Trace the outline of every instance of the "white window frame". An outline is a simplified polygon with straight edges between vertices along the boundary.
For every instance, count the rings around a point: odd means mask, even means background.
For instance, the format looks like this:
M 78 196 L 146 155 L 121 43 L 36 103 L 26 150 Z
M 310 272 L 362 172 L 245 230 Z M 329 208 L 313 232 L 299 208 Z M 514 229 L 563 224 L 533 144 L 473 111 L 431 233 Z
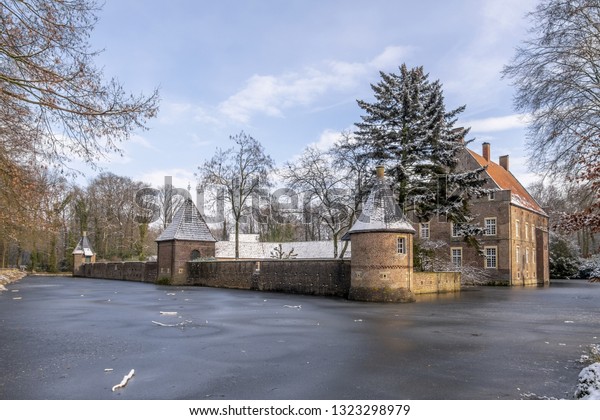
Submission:
M 497 269 L 498 267 L 498 251 L 497 246 L 492 246 L 488 247 L 484 247 L 484 259 L 485 257 L 484 264 L 486 269 Z M 489 263 L 493 261 L 493 264 Z
M 529 240 L 529 223 L 525 223 L 525 240 Z
M 525 262 L 527 266 L 529 263 L 529 248 L 526 248 L 525 251 Z
M 531 237 L 532 241 L 535 241 L 535 224 L 532 224 L 531 227 Z
M 484 232 L 484 236 L 493 236 L 497 235 L 497 218 L 495 217 L 484 218 L 484 228 L 485 226 Z M 492 224 L 488 225 L 488 222 L 493 222 Z
M 519 238 L 520 236 L 520 222 L 519 220 L 515 220 L 515 238 Z
M 454 267 L 457 268 L 461 268 L 463 263 L 463 251 L 462 247 L 451 247 L 451 261 Z
M 423 222 L 425 223 L 420 223 L 419 228 L 420 226 L 420 237 L 424 239 L 429 239 L 430 237 L 430 222 Z
M 402 255 L 406 254 L 406 238 L 404 237 L 397 237 L 397 254 L 402 254 Z
M 516 246 L 515 255 L 518 268 L 519 266 L 520 268 L 520 247 L 518 246 Z
M 495 191 L 493 191 L 488 194 L 488 200 L 490 201 L 494 201 L 495 199 Z

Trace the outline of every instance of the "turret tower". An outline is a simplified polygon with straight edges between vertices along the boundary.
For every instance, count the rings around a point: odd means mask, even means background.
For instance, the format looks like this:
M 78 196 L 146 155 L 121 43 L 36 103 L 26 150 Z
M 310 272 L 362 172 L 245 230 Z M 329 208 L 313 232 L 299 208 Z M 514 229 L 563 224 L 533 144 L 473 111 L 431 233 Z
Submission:
M 414 302 L 414 296 L 411 290 L 413 273 L 413 238 L 415 231 L 399 206 L 396 202 L 391 189 L 386 183 L 383 166 L 377 166 L 377 178 L 368 198 L 364 204 L 362 213 L 348 233 L 352 244 L 351 269 L 351 285 L 348 299 L 365 301 L 384 302 Z

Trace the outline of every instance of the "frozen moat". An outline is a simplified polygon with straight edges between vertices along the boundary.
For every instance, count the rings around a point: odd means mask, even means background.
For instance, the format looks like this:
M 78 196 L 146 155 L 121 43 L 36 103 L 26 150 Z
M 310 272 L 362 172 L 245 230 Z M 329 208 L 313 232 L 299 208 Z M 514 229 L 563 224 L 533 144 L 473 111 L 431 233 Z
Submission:
M 28 277 L 0 292 L 0 399 L 402 399 L 498 399 L 573 398 L 584 355 L 592 344 L 600 344 L 600 285 L 581 281 L 555 281 L 547 288 L 470 288 L 458 295 L 422 296 L 416 304 L 361 303 L 331 298 L 194 287 L 169 287 L 118 281 L 56 277 Z M 133 368 L 136 373 L 125 386 L 111 391 Z

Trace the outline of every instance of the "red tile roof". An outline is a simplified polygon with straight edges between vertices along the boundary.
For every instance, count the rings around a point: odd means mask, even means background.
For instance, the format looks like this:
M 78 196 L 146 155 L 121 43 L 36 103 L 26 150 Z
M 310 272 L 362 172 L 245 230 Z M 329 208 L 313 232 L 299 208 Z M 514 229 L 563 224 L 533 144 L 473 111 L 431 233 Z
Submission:
M 466 149 L 470 154 L 481 167 L 487 166 L 486 172 L 501 190 L 511 190 L 511 203 L 517 206 L 525 208 L 545 216 L 548 216 L 542 208 L 532 196 L 527 191 L 517 179 L 511 173 L 495 162 L 488 161 L 482 156 L 469 149 Z

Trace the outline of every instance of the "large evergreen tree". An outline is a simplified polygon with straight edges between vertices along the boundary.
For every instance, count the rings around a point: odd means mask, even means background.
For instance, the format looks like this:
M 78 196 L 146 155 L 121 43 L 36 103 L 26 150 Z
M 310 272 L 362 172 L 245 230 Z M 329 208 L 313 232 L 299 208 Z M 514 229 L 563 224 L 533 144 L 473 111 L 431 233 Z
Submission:
M 364 148 L 369 159 L 375 163 L 384 165 L 388 174 L 393 181 L 393 185 L 399 204 L 408 212 L 412 213 L 420 220 L 428 220 L 436 214 L 466 226 L 470 220 L 467 204 L 470 198 L 485 193 L 482 187 L 484 182 L 480 175 L 483 170 L 461 171 L 457 155 L 466 147 L 464 141 L 469 129 L 454 127 L 457 116 L 465 110 L 463 106 L 447 112 L 445 108 L 442 87 L 439 81 L 431 82 L 421 66 L 411 69 L 402 64 L 399 74 L 380 72 L 381 82 L 371 85 L 375 100 L 373 104 L 359 99 L 358 104 L 365 112 L 356 129 L 357 144 Z M 466 229 L 464 234 L 473 234 L 473 229 Z

